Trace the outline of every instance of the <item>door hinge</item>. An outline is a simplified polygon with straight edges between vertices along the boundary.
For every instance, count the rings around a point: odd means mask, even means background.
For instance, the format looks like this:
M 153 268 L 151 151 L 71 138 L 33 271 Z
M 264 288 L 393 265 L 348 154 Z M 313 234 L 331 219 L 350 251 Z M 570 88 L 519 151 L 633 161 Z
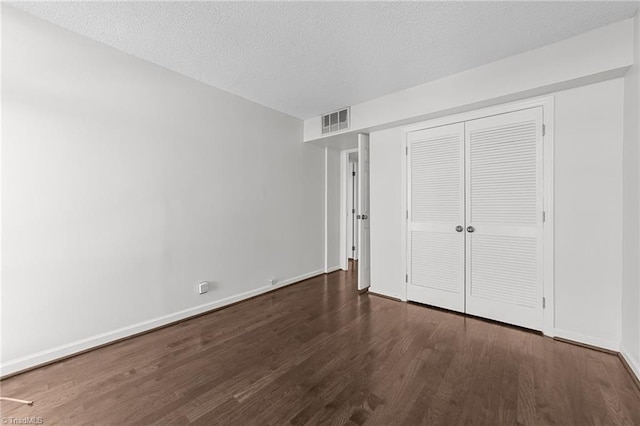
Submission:
M 542 306 L 544 310 L 546 307 L 546 299 L 544 296 L 542 299 Z
M 408 147 L 409 146 L 405 147 L 405 155 L 409 156 L 408 155 Z
M 408 274 L 406 274 L 405 277 L 405 282 L 408 283 Z
M 356 249 L 356 247 L 354 246 L 352 246 L 352 251 L 355 251 Z
M 542 221 L 543 223 L 546 222 L 546 211 L 543 211 L 542 214 Z
M 356 210 L 354 209 L 352 209 L 352 214 L 355 214 Z
M 352 176 L 356 177 L 354 176 L 356 176 L 356 172 L 354 170 L 352 173 Z
M 544 123 L 542 126 L 542 135 L 545 136 L 546 134 L 546 126 Z
M 406 211 L 406 219 L 410 218 L 409 217 L 409 213 L 407 209 Z

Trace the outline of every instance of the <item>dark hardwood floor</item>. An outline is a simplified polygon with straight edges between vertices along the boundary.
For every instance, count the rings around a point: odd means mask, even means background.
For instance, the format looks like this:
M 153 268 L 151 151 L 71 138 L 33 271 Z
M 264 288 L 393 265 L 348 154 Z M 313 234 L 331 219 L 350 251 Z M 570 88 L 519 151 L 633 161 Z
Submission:
M 527 331 L 412 304 L 398 302 L 367 294 L 359 296 L 352 273 L 335 272 L 187 321 L 1 381 L 3 396 L 35 400 L 33 407 L 3 401 L 0 406 L 4 417 L 40 416 L 46 424 L 200 424 L 204 425 L 293 424 L 375 424 L 379 425 L 450 424 L 551 424 L 570 425 L 611 424 L 640 425 L 640 393 L 617 356 L 553 340 Z

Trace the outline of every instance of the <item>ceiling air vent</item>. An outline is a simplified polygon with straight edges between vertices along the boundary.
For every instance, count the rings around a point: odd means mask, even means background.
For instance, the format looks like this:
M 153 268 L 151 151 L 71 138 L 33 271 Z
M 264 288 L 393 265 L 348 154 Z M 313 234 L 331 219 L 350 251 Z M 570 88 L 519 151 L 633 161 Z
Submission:
M 322 134 L 325 134 L 347 129 L 349 128 L 350 108 L 344 108 L 344 109 L 336 111 L 326 114 L 321 117 L 322 130 Z

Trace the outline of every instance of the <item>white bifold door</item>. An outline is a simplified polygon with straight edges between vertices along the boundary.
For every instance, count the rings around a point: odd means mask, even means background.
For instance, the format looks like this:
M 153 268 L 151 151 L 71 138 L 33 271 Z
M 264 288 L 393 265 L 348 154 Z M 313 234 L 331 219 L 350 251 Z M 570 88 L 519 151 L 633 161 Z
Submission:
M 465 220 L 464 205 L 465 201 L 464 180 L 464 123 L 460 123 L 408 133 L 409 213 L 408 234 L 409 279 L 407 289 L 407 299 L 413 300 L 461 312 L 465 311 L 465 233 L 463 229 Z
M 542 108 L 538 107 L 450 125 L 408 133 L 409 212 L 408 241 L 408 299 L 541 331 L 543 322 L 542 307 L 543 159 Z

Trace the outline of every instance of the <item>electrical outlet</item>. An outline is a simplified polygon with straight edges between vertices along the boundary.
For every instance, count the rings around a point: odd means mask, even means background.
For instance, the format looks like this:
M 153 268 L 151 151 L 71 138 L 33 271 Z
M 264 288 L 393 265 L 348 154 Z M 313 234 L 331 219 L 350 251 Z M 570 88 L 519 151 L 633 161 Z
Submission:
M 277 284 L 277 279 L 275 278 L 273 278 L 269 280 L 269 284 L 272 286 L 276 284 Z
M 199 294 L 204 294 L 208 292 L 208 288 L 209 286 L 207 281 L 203 281 L 198 284 Z

